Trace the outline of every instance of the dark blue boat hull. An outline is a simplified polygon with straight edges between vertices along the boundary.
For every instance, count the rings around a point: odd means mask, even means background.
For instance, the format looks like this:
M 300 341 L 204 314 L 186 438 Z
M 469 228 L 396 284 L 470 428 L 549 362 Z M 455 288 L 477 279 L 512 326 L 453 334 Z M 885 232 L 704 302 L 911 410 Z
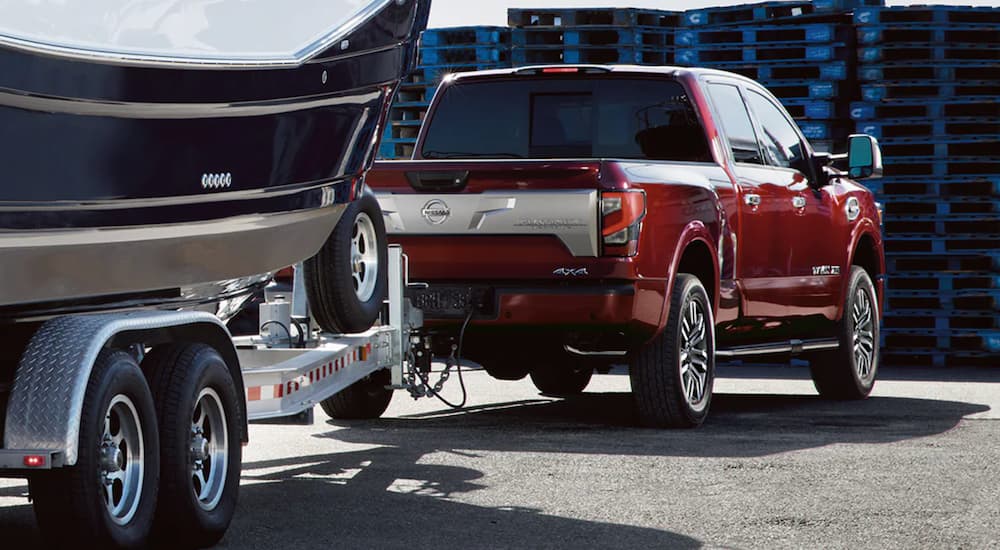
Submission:
M 234 68 L 113 64 L 0 48 L 0 319 L 36 317 L 67 309 L 82 311 L 215 301 L 241 293 L 261 278 L 251 276 L 286 266 L 314 254 L 348 202 L 362 190 L 364 172 L 370 167 L 395 88 L 415 62 L 417 37 L 426 24 L 430 0 L 409 0 L 401 4 L 393 2 L 347 38 L 299 66 Z

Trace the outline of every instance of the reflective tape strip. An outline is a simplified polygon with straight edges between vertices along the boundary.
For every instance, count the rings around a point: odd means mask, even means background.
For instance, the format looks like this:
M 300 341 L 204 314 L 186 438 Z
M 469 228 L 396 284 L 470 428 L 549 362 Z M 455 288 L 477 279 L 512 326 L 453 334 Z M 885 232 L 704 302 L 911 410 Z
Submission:
M 367 361 L 371 356 L 372 345 L 370 343 L 350 350 L 344 355 L 311 370 L 305 374 L 281 384 L 246 387 L 247 402 L 252 402 L 273 399 L 281 399 L 299 391 L 304 387 L 317 383 L 359 361 Z

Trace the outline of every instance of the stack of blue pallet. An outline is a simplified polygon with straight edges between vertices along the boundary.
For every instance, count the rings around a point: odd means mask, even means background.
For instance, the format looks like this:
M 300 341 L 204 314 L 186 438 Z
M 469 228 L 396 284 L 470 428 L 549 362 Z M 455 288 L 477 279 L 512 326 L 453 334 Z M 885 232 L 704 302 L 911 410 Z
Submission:
M 842 146 L 852 128 L 847 115 L 848 105 L 858 95 L 854 67 L 854 34 L 849 9 L 860 4 L 882 4 L 882 0 L 804 0 L 771 2 L 685 11 L 682 20 L 683 29 L 678 29 L 675 35 L 677 64 L 721 69 L 743 74 L 760 82 L 770 89 L 789 111 L 816 149 L 828 151 Z
M 858 69 L 862 98 L 850 108 L 858 131 L 877 136 L 883 147 L 886 177 L 869 183 L 885 206 L 886 255 L 889 269 L 886 318 L 884 331 L 885 359 L 890 362 L 939 366 L 990 364 L 1000 351 L 1000 9 L 945 6 L 907 6 L 858 9 L 854 15 L 858 38 Z
M 677 12 L 630 8 L 510 9 L 508 27 L 472 27 L 428 30 L 424 33 L 418 70 L 399 90 L 380 152 L 383 158 L 409 158 L 427 106 L 442 75 L 458 71 L 551 63 L 604 63 L 673 64 L 720 68 L 747 75 L 774 91 L 818 150 L 844 151 L 843 139 L 854 131 L 872 134 L 882 141 L 886 177 L 865 181 L 883 204 L 888 275 L 883 350 L 886 363 L 934 366 L 994 364 L 1000 350 L 1000 7 L 926 6 L 884 7 L 884 0 L 787 0 Z
M 398 91 L 389 114 L 389 120 L 381 144 L 379 156 L 385 159 L 411 158 L 418 131 L 430 101 L 442 78 L 451 73 L 494 68 L 510 67 L 510 30 L 504 27 L 479 26 L 431 29 L 422 33 L 417 70 L 407 78 Z
M 514 66 L 569 63 L 665 65 L 673 63 L 674 29 L 678 23 L 679 12 L 628 8 L 579 8 L 575 9 L 509 9 L 508 21 L 512 31 L 512 59 Z

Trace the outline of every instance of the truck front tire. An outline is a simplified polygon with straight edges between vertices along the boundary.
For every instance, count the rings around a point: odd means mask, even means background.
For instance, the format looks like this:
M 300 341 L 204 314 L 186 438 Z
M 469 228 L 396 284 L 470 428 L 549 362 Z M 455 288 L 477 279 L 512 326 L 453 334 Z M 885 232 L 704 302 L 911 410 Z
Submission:
M 667 428 L 693 428 L 702 424 L 709 413 L 714 379 L 715 353 L 715 334 L 711 303 L 704 287 L 697 277 L 687 274 L 678 274 L 675 278 L 670 300 L 670 309 L 666 327 L 650 342 L 631 354 L 629 367 L 632 390 L 640 424 L 648 427 Z
M 334 395 L 320 402 L 321 408 L 332 419 L 374 419 L 379 417 L 387 410 L 394 392 L 388 387 L 391 383 L 391 373 L 387 368 L 375 372 Z
M 160 470 L 157 422 L 153 401 L 147 382 L 134 358 L 124 351 L 104 349 L 94 364 L 86 390 L 80 422 L 78 459 L 74 466 L 36 474 L 29 482 L 39 528 L 49 546 L 98 548 L 106 546 L 116 548 L 140 548 L 146 544 L 154 519 Z
M 160 493 L 154 529 L 158 541 L 169 541 L 174 548 L 196 548 L 214 545 L 223 537 L 234 515 L 239 488 L 242 450 L 240 411 L 236 387 L 226 363 L 215 349 L 205 344 L 169 344 L 155 348 L 143 362 L 150 376 L 160 429 L 161 468 Z
M 842 317 L 837 327 L 837 336 L 840 344 L 837 349 L 812 355 L 809 360 L 812 379 L 817 390 L 822 397 L 830 399 L 853 400 L 866 398 L 874 387 L 879 361 L 879 315 L 878 300 L 871 278 L 865 270 L 858 266 L 852 266 Z

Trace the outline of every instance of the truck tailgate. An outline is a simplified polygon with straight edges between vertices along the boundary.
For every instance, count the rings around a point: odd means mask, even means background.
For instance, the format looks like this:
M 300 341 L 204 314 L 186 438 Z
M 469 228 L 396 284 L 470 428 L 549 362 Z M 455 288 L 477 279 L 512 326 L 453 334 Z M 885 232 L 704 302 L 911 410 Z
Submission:
M 391 239 L 425 236 L 484 237 L 513 236 L 519 244 L 534 248 L 530 243 L 536 242 L 549 255 L 553 250 L 553 242 L 561 243 L 562 257 L 597 257 L 600 251 L 599 191 L 602 187 L 602 161 L 516 161 L 491 160 L 487 161 L 425 161 L 377 163 L 366 180 L 377 193 Z M 455 240 L 433 239 L 435 246 L 459 245 Z M 502 260 L 510 261 L 520 258 L 508 256 Z M 530 250 L 521 250 L 526 255 L 533 255 Z

